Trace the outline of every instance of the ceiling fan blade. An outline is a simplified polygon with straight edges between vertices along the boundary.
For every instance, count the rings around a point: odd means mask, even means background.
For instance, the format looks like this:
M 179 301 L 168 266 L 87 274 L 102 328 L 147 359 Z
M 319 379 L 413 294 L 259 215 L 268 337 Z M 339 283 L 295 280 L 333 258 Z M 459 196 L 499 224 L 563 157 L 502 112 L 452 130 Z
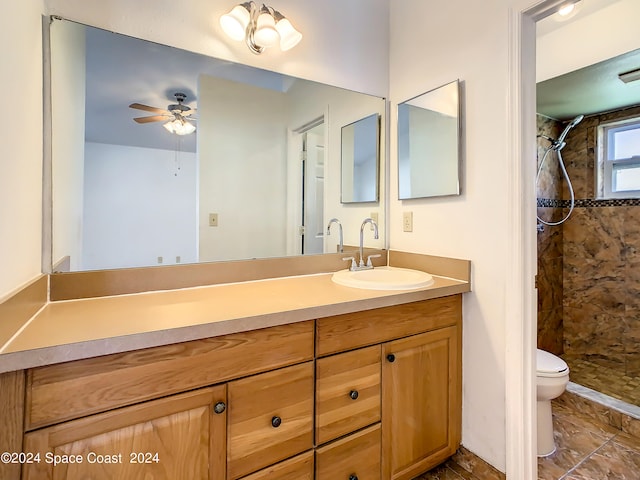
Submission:
M 128 107 L 132 108 L 161 114 L 166 114 L 171 113 L 166 110 L 141 104 L 137 103 L 133 103 Z
M 142 124 L 147 123 L 162 121 L 166 121 L 170 118 L 166 115 L 155 115 L 157 116 L 142 117 L 134 118 L 133 120 L 137 122 Z

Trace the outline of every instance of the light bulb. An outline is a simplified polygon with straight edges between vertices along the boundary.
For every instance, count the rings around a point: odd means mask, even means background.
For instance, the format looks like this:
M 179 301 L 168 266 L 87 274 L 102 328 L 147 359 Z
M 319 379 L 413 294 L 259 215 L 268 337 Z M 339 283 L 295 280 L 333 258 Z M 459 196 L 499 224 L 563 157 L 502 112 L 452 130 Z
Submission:
M 241 4 L 234 7 L 229 13 L 225 14 L 220 17 L 220 24 L 223 30 L 228 36 L 234 40 L 239 41 L 243 40 L 245 37 L 246 28 L 250 21 L 250 13 L 246 5 L 249 4 Z
M 575 4 L 568 4 L 570 5 L 566 5 L 560 8 L 557 13 L 561 16 L 565 16 L 570 14 L 575 8 Z
M 282 51 L 286 51 L 292 48 L 298 44 L 302 38 L 302 34 L 294 28 L 290 21 L 283 17 L 276 23 L 275 27 L 278 32 L 280 36 L 280 47 Z
M 254 33 L 254 40 L 257 45 L 265 47 L 270 47 L 276 44 L 279 39 L 279 35 L 275 27 L 275 21 L 271 13 L 263 7 L 261 12 L 257 19 L 256 25 L 256 29 Z

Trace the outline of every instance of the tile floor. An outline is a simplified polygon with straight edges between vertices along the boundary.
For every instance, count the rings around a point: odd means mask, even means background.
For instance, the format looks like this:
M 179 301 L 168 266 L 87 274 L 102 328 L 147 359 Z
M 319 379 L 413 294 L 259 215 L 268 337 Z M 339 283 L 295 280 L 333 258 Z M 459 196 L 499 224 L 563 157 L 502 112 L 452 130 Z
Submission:
M 569 367 L 571 381 L 631 404 L 640 406 L 640 377 L 634 377 L 626 375 L 622 372 L 596 364 L 587 360 L 567 355 L 561 356 L 567 363 Z
M 640 438 L 632 436 L 613 427 L 599 422 L 577 412 L 562 403 L 553 402 L 554 418 L 554 429 L 557 451 L 549 457 L 538 459 L 538 478 L 547 480 L 640 480 Z
M 630 423 L 621 418 L 625 415 L 610 409 L 606 400 L 594 402 L 573 392 L 567 392 L 553 403 L 555 437 L 557 448 L 555 453 L 547 457 L 538 459 L 538 479 L 545 480 L 640 480 L 640 438 L 621 431 L 626 429 L 635 433 L 634 422 Z M 435 469 L 418 477 L 414 480 L 490 480 L 503 479 L 504 475 L 490 468 L 477 468 L 473 463 L 473 454 L 458 453 L 453 458 Z M 573 390 L 583 391 L 579 386 Z

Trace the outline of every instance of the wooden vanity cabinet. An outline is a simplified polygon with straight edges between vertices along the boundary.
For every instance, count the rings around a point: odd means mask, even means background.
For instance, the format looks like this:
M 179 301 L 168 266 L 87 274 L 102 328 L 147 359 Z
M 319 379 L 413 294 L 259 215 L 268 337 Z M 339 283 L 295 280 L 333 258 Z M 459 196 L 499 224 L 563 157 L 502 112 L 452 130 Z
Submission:
M 218 337 L 36 368 L 26 371 L 24 452 L 40 452 L 41 463 L 27 463 L 22 466 L 23 480 L 112 479 L 279 480 L 410 480 L 454 454 L 460 442 L 461 402 L 461 295 L 455 295 Z M 68 463 L 71 458 L 82 458 L 82 463 Z M 55 457 L 65 462 L 53 467 Z
M 368 461 L 382 460 L 377 476 L 370 471 L 365 476 L 355 475 L 358 479 L 410 480 L 437 465 L 455 453 L 460 443 L 461 419 L 461 336 L 462 302 L 461 294 L 440 298 L 321 319 L 316 322 L 316 355 L 324 358 L 318 359 L 317 387 L 316 436 L 319 443 L 334 438 L 329 427 L 332 422 L 339 426 L 344 416 L 344 402 L 329 405 L 324 412 L 321 391 L 325 382 L 320 367 L 324 362 L 333 363 L 334 379 L 328 386 L 339 392 L 345 388 L 338 379 L 344 378 L 344 383 L 355 382 L 339 370 L 338 366 L 352 364 L 354 369 L 362 369 L 360 380 L 364 380 L 367 364 L 371 369 L 371 352 L 376 351 L 380 356 L 380 375 L 378 379 L 381 395 L 376 418 L 370 410 L 362 418 L 355 414 L 353 423 L 346 423 L 336 430 L 337 434 L 351 433 L 318 448 L 316 462 L 316 480 L 339 478 L 349 480 L 351 475 L 327 466 L 330 462 L 341 463 L 333 458 L 346 459 L 365 447 L 355 447 L 355 439 L 370 428 L 381 427 L 378 458 L 373 452 L 376 448 L 373 443 L 368 443 Z M 363 424 L 376 422 L 378 418 L 381 422 L 360 431 Z M 336 397 L 345 398 L 342 392 Z

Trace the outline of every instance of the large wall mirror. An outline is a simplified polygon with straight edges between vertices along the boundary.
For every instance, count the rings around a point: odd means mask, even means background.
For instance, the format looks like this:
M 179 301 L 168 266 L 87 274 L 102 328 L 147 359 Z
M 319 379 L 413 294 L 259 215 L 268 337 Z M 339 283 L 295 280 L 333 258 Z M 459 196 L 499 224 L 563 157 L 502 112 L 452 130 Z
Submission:
M 55 18 L 48 26 L 51 96 L 51 192 L 50 253 L 51 266 L 45 265 L 45 271 L 76 271 L 219 261 L 336 252 L 337 235 L 325 236 L 328 218 L 338 218 L 344 227 L 345 245 L 357 245 L 360 223 L 375 212 L 383 223 L 384 203 L 345 207 L 340 198 L 341 127 L 372 115 L 385 121 L 385 99 L 224 61 Z M 194 132 L 179 135 L 169 132 L 169 119 Z M 366 239 L 368 247 L 385 248 L 385 239 Z
M 373 114 L 342 127 L 341 136 L 341 203 L 352 203 L 377 202 L 379 198 L 379 150 L 380 118 L 379 114 Z
M 460 194 L 460 125 L 461 117 L 459 80 L 452 82 L 403 102 L 398 105 L 398 165 L 399 199 L 411 199 Z

